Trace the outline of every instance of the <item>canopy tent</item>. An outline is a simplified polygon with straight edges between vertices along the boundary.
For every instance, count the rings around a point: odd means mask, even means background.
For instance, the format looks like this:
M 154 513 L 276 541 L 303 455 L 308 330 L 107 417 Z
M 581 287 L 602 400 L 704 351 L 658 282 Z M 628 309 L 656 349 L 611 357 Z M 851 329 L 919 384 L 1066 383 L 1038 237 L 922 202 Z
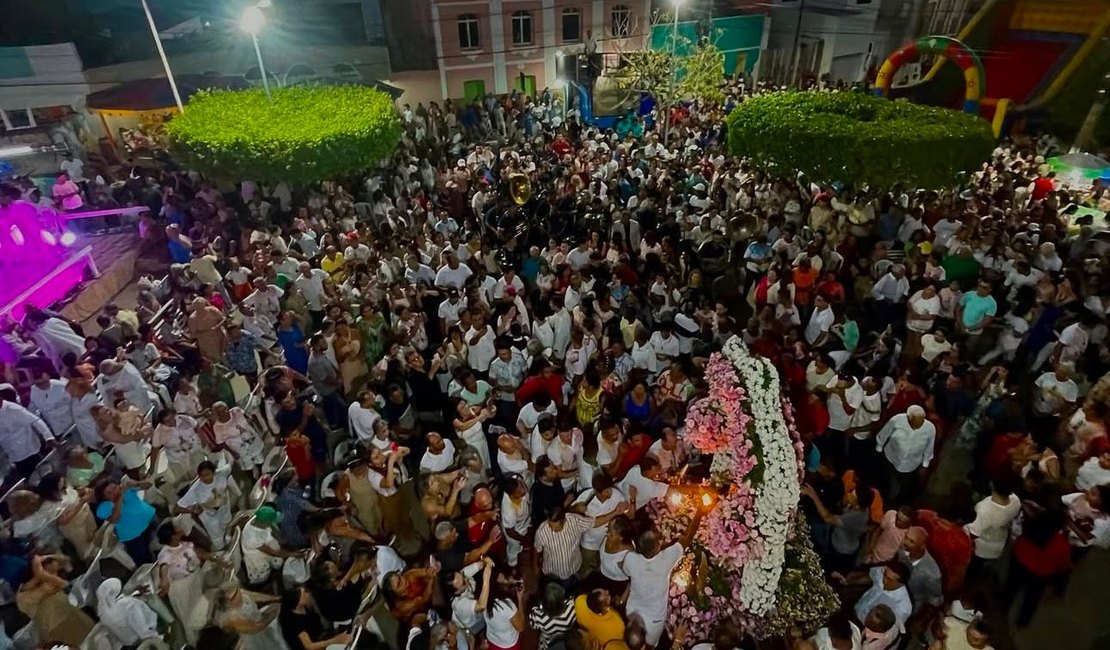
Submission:
M 1056 172 L 1057 178 L 1061 183 L 1076 189 L 1083 189 L 1089 187 L 1096 179 L 1110 178 L 1110 162 L 1097 156 L 1086 153 L 1070 153 L 1057 157 L 1049 158 L 1046 162 L 1052 171 Z
M 171 88 L 166 78 L 162 77 L 137 80 L 123 83 L 107 89 L 89 94 L 86 101 L 87 106 L 90 111 L 108 115 L 127 115 L 155 111 L 162 112 L 177 109 Z M 183 103 L 187 102 L 189 98 L 198 91 L 204 89 L 245 89 L 250 85 L 241 77 L 214 75 L 179 75 L 175 77 Z

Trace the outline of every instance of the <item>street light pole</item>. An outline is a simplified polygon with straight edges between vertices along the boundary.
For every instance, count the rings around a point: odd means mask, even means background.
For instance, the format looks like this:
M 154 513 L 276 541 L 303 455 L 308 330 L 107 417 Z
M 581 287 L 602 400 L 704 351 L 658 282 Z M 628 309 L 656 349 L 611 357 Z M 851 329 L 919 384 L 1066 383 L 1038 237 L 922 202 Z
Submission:
M 673 69 L 671 82 L 672 86 L 671 97 L 672 101 L 677 98 L 678 86 L 678 77 L 679 69 L 677 57 L 678 25 L 679 25 L 679 9 L 685 0 L 673 0 L 674 14 L 671 49 L 671 61 Z M 664 145 L 669 147 L 670 118 L 671 105 L 664 106 Z
M 183 103 L 173 74 L 162 44 L 153 18 L 146 0 L 140 0 L 143 9 L 153 38 L 175 101 L 179 111 L 183 113 L 184 109 Z
M 265 22 L 265 17 L 260 8 L 262 4 L 251 6 L 246 9 L 243 14 L 240 21 L 240 25 L 242 29 L 251 35 L 264 88 L 268 101 L 272 101 L 272 98 L 264 62 L 261 52 L 258 38 L 258 34 Z

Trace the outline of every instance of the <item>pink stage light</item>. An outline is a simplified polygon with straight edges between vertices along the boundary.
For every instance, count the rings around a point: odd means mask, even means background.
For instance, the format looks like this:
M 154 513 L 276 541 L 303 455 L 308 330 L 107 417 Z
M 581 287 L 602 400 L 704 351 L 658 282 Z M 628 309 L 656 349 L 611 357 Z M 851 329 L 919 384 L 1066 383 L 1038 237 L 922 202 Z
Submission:
M 70 231 L 67 231 L 61 234 L 61 243 L 65 246 L 72 246 L 77 242 L 77 238 L 76 234 Z
M 18 246 L 22 246 L 26 243 L 22 231 L 17 227 L 13 226 L 11 229 L 10 234 L 12 242 Z
M 48 245 L 52 246 L 57 244 L 57 240 L 55 236 L 50 232 L 46 230 L 42 230 L 41 235 L 42 241 Z

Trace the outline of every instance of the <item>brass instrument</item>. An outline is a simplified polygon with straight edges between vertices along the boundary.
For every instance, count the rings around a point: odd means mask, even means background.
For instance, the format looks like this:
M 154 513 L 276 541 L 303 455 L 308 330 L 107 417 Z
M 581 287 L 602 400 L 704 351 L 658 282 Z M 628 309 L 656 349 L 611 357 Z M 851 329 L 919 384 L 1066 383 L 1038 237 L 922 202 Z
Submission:
M 509 178 L 509 193 L 514 202 L 518 205 L 522 205 L 528 202 L 532 196 L 532 187 L 530 177 L 523 173 L 512 173 Z

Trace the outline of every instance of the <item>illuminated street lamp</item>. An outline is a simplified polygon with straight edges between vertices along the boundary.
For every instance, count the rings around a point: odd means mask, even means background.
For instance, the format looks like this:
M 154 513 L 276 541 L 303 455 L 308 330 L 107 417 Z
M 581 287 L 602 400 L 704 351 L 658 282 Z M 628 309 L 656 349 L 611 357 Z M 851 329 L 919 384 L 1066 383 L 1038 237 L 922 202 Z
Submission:
M 240 20 L 240 27 L 246 32 L 251 35 L 266 95 L 268 100 L 272 101 L 268 80 L 263 58 L 261 54 L 258 37 L 259 33 L 265 24 L 265 17 L 262 11 L 263 1 L 256 5 L 250 6 L 245 9 Z M 266 6 L 270 4 L 264 0 Z

